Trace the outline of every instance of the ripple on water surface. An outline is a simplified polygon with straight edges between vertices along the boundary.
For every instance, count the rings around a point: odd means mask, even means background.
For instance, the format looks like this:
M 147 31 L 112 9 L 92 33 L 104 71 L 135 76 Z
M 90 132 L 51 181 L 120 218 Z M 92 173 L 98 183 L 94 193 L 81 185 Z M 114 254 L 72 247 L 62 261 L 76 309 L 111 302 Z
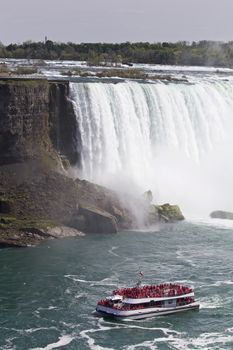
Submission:
M 116 350 L 169 349 L 185 350 L 202 349 L 233 349 L 232 307 L 233 281 L 233 256 L 231 250 L 233 242 L 233 230 L 196 222 L 186 222 L 178 224 L 162 226 L 159 232 L 124 232 L 114 235 L 93 235 L 80 238 L 45 242 L 39 247 L 20 250 L 9 249 L 1 250 L 0 278 L 2 286 L 0 298 L 0 348 L 4 350 L 46 349 L 103 350 L 112 349 Z M 144 283 L 158 283 L 166 281 L 174 281 L 193 286 L 201 305 L 200 312 L 189 312 L 141 321 L 113 322 L 92 316 L 97 301 L 118 287 L 135 284 L 140 270 L 144 271 Z

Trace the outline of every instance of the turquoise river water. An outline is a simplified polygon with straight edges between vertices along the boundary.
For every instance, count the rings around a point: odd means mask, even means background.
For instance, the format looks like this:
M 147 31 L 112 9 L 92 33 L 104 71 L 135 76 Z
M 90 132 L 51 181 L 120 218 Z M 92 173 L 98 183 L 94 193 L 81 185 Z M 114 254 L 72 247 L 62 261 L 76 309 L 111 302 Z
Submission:
M 77 238 L 48 241 L 37 247 L 24 249 L 8 249 L 0 250 L 0 350 L 10 349 L 23 350 L 27 349 L 48 350 L 57 349 L 84 350 L 89 349 L 98 350 L 117 349 L 128 350 L 159 349 L 163 350 L 172 349 L 233 349 L 233 256 L 232 252 L 233 240 L 233 229 L 218 224 L 193 221 L 188 221 L 176 224 L 168 224 L 147 232 L 129 231 L 111 235 L 91 235 Z M 158 283 L 166 281 L 176 281 L 194 287 L 197 299 L 201 302 L 200 312 L 192 311 L 181 314 L 165 316 L 141 321 L 115 322 L 94 317 L 92 313 L 98 300 L 120 286 L 133 285 L 137 279 L 137 275 L 140 270 L 144 271 L 144 283 Z

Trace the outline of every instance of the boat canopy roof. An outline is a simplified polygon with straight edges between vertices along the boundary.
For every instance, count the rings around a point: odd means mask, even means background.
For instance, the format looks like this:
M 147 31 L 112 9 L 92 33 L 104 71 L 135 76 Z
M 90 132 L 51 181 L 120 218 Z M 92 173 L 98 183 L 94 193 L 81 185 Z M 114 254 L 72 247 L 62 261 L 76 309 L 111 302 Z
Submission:
M 140 300 L 133 303 L 143 302 L 144 299 L 146 303 L 148 300 L 159 301 L 194 296 L 192 288 L 178 284 L 166 283 L 165 284 L 155 285 L 149 285 L 139 286 L 128 288 L 124 288 L 113 291 L 113 296 L 118 296 L 116 297 L 122 296 L 125 303 L 127 299 L 128 300 Z
M 190 297 L 194 297 L 194 292 L 192 292 L 187 294 L 181 295 L 179 295 L 167 297 L 156 297 L 152 298 L 148 297 L 144 298 L 124 298 L 123 301 L 124 303 L 131 304 L 137 304 L 148 303 L 152 301 L 156 302 L 157 301 L 164 301 L 177 299 Z

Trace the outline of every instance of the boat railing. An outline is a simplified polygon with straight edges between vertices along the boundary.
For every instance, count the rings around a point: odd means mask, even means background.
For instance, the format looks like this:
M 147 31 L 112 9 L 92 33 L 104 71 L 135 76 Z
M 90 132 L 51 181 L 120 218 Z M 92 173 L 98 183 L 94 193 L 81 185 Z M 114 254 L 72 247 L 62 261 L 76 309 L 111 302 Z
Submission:
M 117 303 L 115 304 L 106 299 L 103 299 L 98 302 L 98 305 L 104 306 L 116 310 L 126 311 L 135 310 L 158 307 L 159 308 L 163 307 L 167 307 L 165 303 L 162 301 L 152 301 L 139 304 L 121 303 Z M 194 302 L 195 301 L 193 297 L 187 297 L 180 299 L 182 300 L 177 299 L 176 304 L 176 306 L 182 306 L 190 304 Z

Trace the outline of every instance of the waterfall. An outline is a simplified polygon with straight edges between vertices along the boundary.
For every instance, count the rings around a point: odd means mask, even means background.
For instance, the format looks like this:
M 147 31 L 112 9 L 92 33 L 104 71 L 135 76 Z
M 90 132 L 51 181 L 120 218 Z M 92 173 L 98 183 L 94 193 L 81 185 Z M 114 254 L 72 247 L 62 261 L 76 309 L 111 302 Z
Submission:
M 157 202 L 165 201 L 176 202 L 185 208 L 187 212 L 207 211 L 217 209 L 233 209 L 233 193 L 231 194 L 233 187 L 233 167 L 231 163 L 233 152 L 233 84 L 229 79 L 197 78 L 191 83 L 166 83 L 162 82 L 150 83 L 143 83 L 128 81 L 117 83 L 96 82 L 70 83 L 70 93 L 80 131 L 82 148 L 81 161 L 81 168 L 82 176 L 92 181 L 117 188 L 125 186 L 128 190 L 143 192 L 148 189 L 152 189 Z

